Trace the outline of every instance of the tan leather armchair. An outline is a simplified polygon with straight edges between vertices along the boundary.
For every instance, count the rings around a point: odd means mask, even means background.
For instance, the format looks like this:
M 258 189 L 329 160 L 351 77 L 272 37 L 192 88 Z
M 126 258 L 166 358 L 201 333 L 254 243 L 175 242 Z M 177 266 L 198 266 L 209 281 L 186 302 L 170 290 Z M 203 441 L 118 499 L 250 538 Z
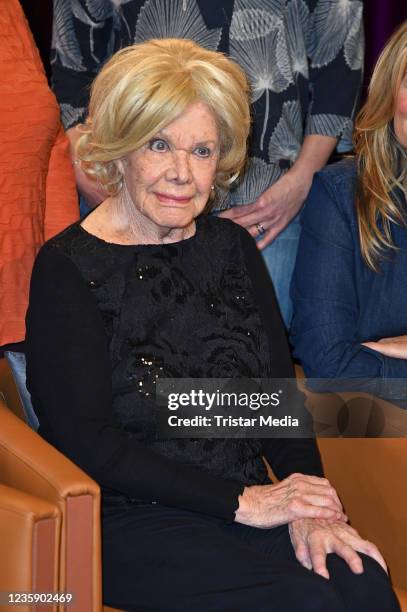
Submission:
M 375 543 L 381 551 L 388 565 L 391 577 L 403 611 L 407 609 L 407 437 L 355 438 L 339 438 L 319 437 L 318 442 L 326 475 L 338 492 L 352 525 L 365 538 Z M 327 410 L 338 411 L 343 404 L 348 404 L 349 410 L 366 410 L 372 399 L 367 395 L 360 393 L 317 394 L 305 389 L 303 370 L 297 367 L 297 377 L 300 386 L 307 396 L 307 405 L 315 420 L 328 421 L 323 416 Z M 400 436 L 400 431 L 406 431 L 407 412 L 380 400 L 381 406 L 387 417 L 386 435 Z
M 69 608 L 78 612 L 99 612 L 102 607 L 101 598 L 100 509 L 100 494 L 98 486 L 80 470 L 27 426 L 1 402 L 0 407 L 0 482 L 14 492 L 9 498 L 14 504 L 19 495 L 27 494 L 55 509 L 60 526 L 57 532 L 57 579 L 55 591 L 74 593 L 75 605 Z M 22 554 L 22 559 L 31 553 L 27 547 L 26 555 Z

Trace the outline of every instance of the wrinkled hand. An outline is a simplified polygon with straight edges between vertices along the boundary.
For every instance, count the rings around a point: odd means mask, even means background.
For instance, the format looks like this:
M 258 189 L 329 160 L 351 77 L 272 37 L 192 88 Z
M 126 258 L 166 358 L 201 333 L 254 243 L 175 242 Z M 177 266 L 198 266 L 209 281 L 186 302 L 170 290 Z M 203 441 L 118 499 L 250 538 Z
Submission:
M 312 181 L 312 175 L 299 172 L 292 168 L 270 187 L 253 203 L 232 208 L 218 215 L 230 219 L 246 228 L 255 239 L 260 235 L 255 224 L 260 224 L 266 231 L 257 243 L 258 249 L 263 249 L 277 237 L 297 214 L 308 194 Z
M 322 518 L 330 520 L 347 520 L 342 510 L 342 506 L 335 490 L 326 479 L 302 474 L 293 474 L 277 484 L 265 485 L 257 485 L 245 487 L 243 494 L 239 497 L 239 506 L 236 512 L 235 521 L 244 524 L 260 528 L 270 528 L 302 518 Z
M 407 359 L 407 335 L 402 335 L 402 336 L 383 338 L 376 342 L 367 342 L 362 344 L 376 351 L 381 353 L 386 356 L 401 359 Z
M 336 522 L 318 519 L 300 519 L 289 524 L 289 531 L 292 544 L 298 561 L 304 566 L 325 578 L 329 579 L 329 573 L 326 566 L 326 557 L 328 553 L 335 553 L 344 559 L 354 573 L 359 574 L 363 572 L 362 560 L 356 551 L 362 552 L 376 560 L 387 573 L 387 568 L 384 559 L 375 545 L 361 538 L 357 531 L 344 522 Z

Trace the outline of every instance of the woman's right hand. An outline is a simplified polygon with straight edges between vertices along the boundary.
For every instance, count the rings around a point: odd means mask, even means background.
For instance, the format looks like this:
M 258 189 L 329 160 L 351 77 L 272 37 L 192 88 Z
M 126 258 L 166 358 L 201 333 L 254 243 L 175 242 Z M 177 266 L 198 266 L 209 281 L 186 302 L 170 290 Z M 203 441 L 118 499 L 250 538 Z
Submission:
M 348 521 L 335 490 L 326 479 L 315 476 L 311 476 L 295 473 L 277 484 L 248 486 L 244 488 L 243 494 L 239 496 L 239 506 L 235 515 L 235 521 L 247 525 L 265 529 L 274 527 L 304 518 L 313 518 Z

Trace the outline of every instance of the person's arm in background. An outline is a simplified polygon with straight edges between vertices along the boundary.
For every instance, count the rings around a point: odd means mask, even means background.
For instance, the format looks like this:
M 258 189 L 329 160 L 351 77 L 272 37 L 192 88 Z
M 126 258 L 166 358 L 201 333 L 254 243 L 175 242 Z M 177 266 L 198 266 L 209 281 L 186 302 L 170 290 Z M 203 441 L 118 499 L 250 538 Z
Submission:
M 54 0 L 53 33 L 53 46 L 51 60 L 53 89 L 61 108 L 62 121 L 70 142 L 72 160 L 75 161 L 75 145 L 80 134 L 76 126 L 84 122 L 86 118 L 91 84 L 103 64 L 113 52 L 114 35 L 113 22 L 114 18 L 113 3 L 109 0 L 101 0 L 93 5 L 83 0 L 76 0 L 75 4 L 65 0 Z M 95 206 L 107 197 L 98 184 L 83 173 L 78 164 L 73 164 L 78 189 L 90 206 Z
M 52 143 L 49 156 L 45 187 L 45 204 L 43 224 L 43 237 L 45 241 L 60 232 L 79 218 L 78 200 L 71 160 L 69 143 L 63 128 L 60 124 L 59 129 L 54 136 L 54 125 L 49 121 L 43 128 L 48 130 L 50 144 Z M 32 59 L 37 68 L 38 72 L 45 81 L 44 67 L 35 44 L 29 31 L 29 43 L 32 47 Z
M 376 342 L 368 342 L 362 343 L 367 347 L 379 352 L 386 356 L 401 359 L 407 360 L 407 335 L 400 335 L 402 336 L 382 338 Z
M 363 45 L 362 2 L 353 2 L 349 8 L 344 8 L 338 3 L 333 3 L 329 11 L 322 10 L 320 15 L 318 5 L 309 17 L 308 32 L 305 36 L 308 40 L 309 79 L 312 92 L 312 99 L 305 129 L 305 134 L 299 154 L 291 168 L 251 205 L 235 207 L 220 214 L 229 218 L 247 228 L 254 237 L 258 236 L 257 224 L 261 224 L 266 231 L 256 245 L 261 249 L 271 243 L 299 212 L 310 190 L 314 174 L 325 165 L 342 135 L 350 140 L 353 124 L 353 118 L 357 104 L 362 79 Z
M 81 124 L 79 124 L 67 130 L 66 134 L 69 140 L 70 146 L 70 153 L 73 166 L 76 185 L 79 193 L 84 199 L 88 208 L 94 208 L 107 198 L 107 194 L 97 181 L 88 175 L 82 170 L 81 166 L 76 157 L 76 143 L 81 135 L 80 128 Z
M 303 213 L 302 224 L 303 228 L 290 292 L 294 303 L 294 316 L 291 335 L 295 355 L 301 362 L 307 377 L 319 379 L 407 378 L 407 360 L 388 357 L 364 345 L 370 339 L 358 337 L 359 306 L 356 284 L 355 251 L 359 246 L 351 227 L 351 220 L 346 217 L 343 204 L 338 198 L 338 190 L 324 176 L 316 175 Z M 353 191 L 349 187 L 349 198 Z M 349 175 L 349 182 L 355 179 Z
M 298 158 L 291 168 L 258 198 L 255 203 L 234 207 L 222 212 L 220 216 L 231 219 L 246 228 L 254 238 L 259 235 L 255 224 L 260 224 L 266 231 L 260 240 L 256 242 L 258 249 L 263 249 L 277 237 L 297 214 L 302 206 L 308 194 L 314 173 L 323 167 L 326 163 L 334 149 L 337 142 L 336 138 L 320 135 L 310 135 L 305 137 Z
M 46 200 L 44 222 L 44 240 L 46 241 L 64 229 L 69 225 L 79 219 L 79 211 L 77 194 L 74 175 L 72 168 L 69 145 L 62 126 L 61 126 L 51 151 L 46 181 Z

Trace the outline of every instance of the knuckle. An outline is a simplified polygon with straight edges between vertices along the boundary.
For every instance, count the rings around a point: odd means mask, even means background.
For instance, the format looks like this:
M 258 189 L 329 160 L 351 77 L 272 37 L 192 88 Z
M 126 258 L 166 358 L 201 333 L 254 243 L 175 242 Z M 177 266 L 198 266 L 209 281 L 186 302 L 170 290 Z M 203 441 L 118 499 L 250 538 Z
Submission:
M 293 498 L 291 499 L 290 499 L 288 503 L 288 507 L 292 510 L 297 510 L 298 508 L 298 503 L 297 499 Z
M 290 491 L 292 495 L 296 496 L 301 495 L 301 484 L 298 482 L 293 482 L 290 486 Z
M 350 559 L 356 559 L 359 557 L 358 556 L 356 552 L 350 545 L 346 544 L 342 544 L 342 549 L 345 555 Z
M 369 551 L 373 553 L 377 553 L 380 554 L 380 552 L 376 545 L 371 542 L 367 541 L 366 542 L 366 546 Z

